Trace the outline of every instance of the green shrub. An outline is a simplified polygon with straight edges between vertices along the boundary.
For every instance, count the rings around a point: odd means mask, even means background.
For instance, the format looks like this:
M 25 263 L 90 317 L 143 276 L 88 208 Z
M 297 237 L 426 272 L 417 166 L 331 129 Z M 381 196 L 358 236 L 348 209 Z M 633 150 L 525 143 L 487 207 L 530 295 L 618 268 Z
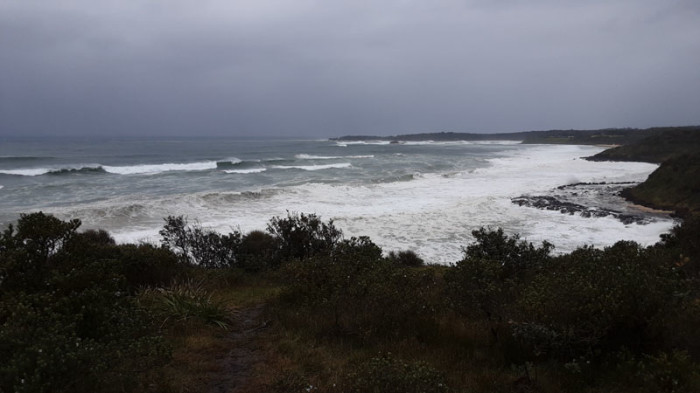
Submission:
M 295 213 L 287 212 L 287 218 L 273 217 L 268 224 L 267 231 L 277 240 L 279 248 L 279 255 L 280 261 L 302 260 L 315 255 L 330 253 L 342 237 L 342 231 L 336 228 L 331 220 L 326 223 L 322 221 L 320 217 L 314 214 Z
M 118 258 L 123 273 L 130 288 L 137 289 L 144 286 L 155 287 L 162 286 L 172 281 L 183 274 L 185 267 L 182 263 L 172 251 L 168 249 L 147 244 L 136 245 L 130 244 L 126 244 L 117 246 Z
M 690 393 L 700 391 L 700 366 L 692 361 L 686 352 L 675 350 L 669 353 L 663 352 L 653 355 L 644 355 L 637 357 L 627 351 L 620 352 L 613 361 L 611 368 L 613 373 L 607 377 L 612 380 L 614 385 L 619 385 L 626 389 L 634 389 L 635 392 L 646 393 Z
M 199 224 L 189 224 L 183 216 L 167 216 L 163 229 L 159 232 L 162 237 L 161 244 L 177 253 L 182 260 L 187 263 L 207 268 L 214 268 L 235 267 L 237 263 L 237 255 L 242 236 L 238 230 L 225 235 L 203 229 Z
M 150 331 L 152 320 L 135 302 L 129 293 L 111 238 L 102 232 L 77 233 L 80 222 L 76 220 L 64 222 L 42 213 L 21 215 L 16 231 L 10 226 L 0 238 L 0 269 L 2 276 L 0 283 L 0 360 L 0 391 L 37 392 L 130 391 L 138 388 L 138 374 L 168 359 L 167 348 Z
M 289 264 L 282 273 L 291 282 L 283 297 L 286 301 L 310 314 L 324 326 L 336 333 L 350 335 L 365 339 L 380 336 L 407 335 L 422 336 L 431 333 L 435 323 L 436 301 L 434 297 L 436 281 L 432 271 L 418 272 L 399 267 L 381 257 L 381 250 L 367 238 L 354 238 L 340 243 L 332 257 L 320 256 Z
M 175 281 L 166 288 L 147 289 L 142 295 L 143 299 L 154 307 L 164 319 L 164 325 L 168 320 L 183 321 L 192 319 L 196 319 L 208 324 L 216 325 L 222 328 L 228 328 L 229 324 L 229 314 L 222 303 L 216 302 L 212 300 L 212 295 L 203 287 L 203 282 L 190 279 Z
M 447 297 L 453 309 L 461 315 L 477 318 L 484 318 L 490 322 L 490 328 L 493 338 L 497 341 L 501 325 L 512 316 L 515 302 L 532 277 L 539 273 L 549 260 L 553 246 L 545 241 L 539 249 L 531 243 L 520 241 L 518 235 L 508 236 L 500 229 L 494 231 L 482 228 L 472 232 L 476 242 L 464 248 L 465 257 L 445 273 Z
M 552 354 L 565 358 L 611 351 L 625 347 L 637 353 L 658 347 L 666 317 L 683 302 L 683 283 L 676 268 L 653 258 L 637 244 L 632 242 L 618 242 L 614 246 L 601 250 L 585 247 L 555 259 L 546 270 L 534 278 L 519 300 L 520 314 L 519 323 L 530 323 L 545 327 L 558 339 Z
M 277 257 L 278 243 L 276 239 L 271 235 L 262 231 L 256 230 L 250 232 L 243 237 L 239 247 L 239 267 L 250 272 L 255 272 L 264 270 L 278 265 Z
M 411 267 L 417 267 L 424 266 L 424 262 L 414 251 L 410 250 L 406 250 L 397 252 L 391 251 L 387 257 L 391 262 L 400 266 Z
M 700 241 L 698 235 L 700 232 L 700 216 L 691 216 L 685 218 L 682 223 L 677 225 L 667 234 L 661 234 L 662 241 L 659 245 L 662 250 L 670 253 L 673 262 L 691 277 L 696 280 L 700 280 Z
M 364 236 L 358 237 L 351 237 L 351 239 L 345 239 L 337 243 L 334 247 L 332 254 L 333 261 L 338 262 L 346 262 L 350 260 L 377 261 L 381 259 L 382 253 L 381 248 L 371 241 L 370 237 Z
M 77 229 L 81 224 L 79 220 L 65 222 L 44 213 L 39 212 L 30 214 L 21 214 L 16 226 L 10 224 L 0 237 L 0 290 L 30 290 L 42 287 L 47 274 L 51 271 L 53 256 L 77 233 Z
M 347 376 L 348 392 L 357 393 L 366 393 L 370 392 L 383 393 L 445 393 L 450 391 L 443 374 L 423 362 L 407 362 L 393 358 L 390 353 L 370 359 L 359 366 L 357 371 Z

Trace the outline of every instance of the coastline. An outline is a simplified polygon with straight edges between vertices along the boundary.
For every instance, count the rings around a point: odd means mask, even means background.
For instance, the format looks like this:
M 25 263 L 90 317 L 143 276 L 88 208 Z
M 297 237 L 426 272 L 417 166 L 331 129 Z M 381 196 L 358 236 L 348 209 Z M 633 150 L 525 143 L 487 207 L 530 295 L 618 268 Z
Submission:
M 660 209 L 648 206 L 642 205 L 636 202 L 626 199 L 630 204 L 631 209 L 632 208 L 646 213 L 657 214 L 672 215 L 676 213 L 674 210 L 668 210 Z

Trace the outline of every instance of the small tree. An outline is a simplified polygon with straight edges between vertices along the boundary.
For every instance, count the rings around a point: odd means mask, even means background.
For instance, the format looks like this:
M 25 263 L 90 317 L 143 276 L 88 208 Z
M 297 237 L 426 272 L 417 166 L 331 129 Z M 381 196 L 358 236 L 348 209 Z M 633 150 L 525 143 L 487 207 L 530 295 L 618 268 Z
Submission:
M 500 229 L 494 231 L 482 228 L 471 233 L 477 241 L 463 249 L 465 256 L 456 266 L 446 272 L 445 276 L 448 298 L 456 312 L 464 315 L 485 317 L 490 323 L 490 329 L 494 340 L 498 340 L 499 325 L 506 319 L 515 301 L 523 289 L 528 278 L 535 274 L 549 259 L 553 246 L 545 241 L 539 249 L 531 243 L 519 240 L 519 235 L 508 236 Z
M 16 226 L 10 224 L 0 236 L 0 291 L 3 286 L 29 289 L 42 284 L 48 271 L 48 265 L 50 265 L 55 254 L 76 235 L 77 230 L 81 224 L 80 220 L 62 221 L 52 216 L 39 212 L 28 214 L 21 214 Z
M 254 230 L 243 236 L 239 247 L 238 262 L 239 267 L 243 268 L 244 270 L 254 272 L 277 266 L 279 261 L 277 253 L 278 249 L 278 243 L 276 238 L 265 232 L 258 230 Z
M 186 219 L 182 216 L 168 216 L 165 220 L 166 224 L 160 232 L 162 245 L 175 251 L 184 262 L 208 268 L 234 267 L 237 263 L 237 255 L 241 240 L 241 234 L 238 230 L 225 235 L 203 229 L 199 224 L 189 225 Z
M 318 254 L 330 254 L 336 245 L 342 238 L 342 231 L 336 228 L 331 219 L 327 223 L 323 222 L 320 217 L 315 214 L 294 213 L 287 211 L 287 218 L 273 217 L 268 224 L 267 231 L 279 242 L 279 255 L 282 261 L 288 261 L 297 259 L 302 260 Z

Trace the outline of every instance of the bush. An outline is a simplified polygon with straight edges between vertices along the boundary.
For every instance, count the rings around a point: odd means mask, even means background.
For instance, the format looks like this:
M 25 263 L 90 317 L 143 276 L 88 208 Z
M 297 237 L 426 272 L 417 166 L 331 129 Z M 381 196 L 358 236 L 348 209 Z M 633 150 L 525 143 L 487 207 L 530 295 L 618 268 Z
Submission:
M 241 234 L 237 231 L 224 235 L 203 229 L 199 224 L 189 225 L 186 219 L 182 216 L 167 216 L 163 229 L 159 232 L 162 237 L 161 242 L 163 246 L 171 249 L 178 254 L 183 261 L 189 264 L 196 265 L 207 268 L 220 268 L 236 266 L 238 249 L 241 241 Z
M 615 383 L 626 389 L 632 388 L 635 392 L 646 393 L 688 393 L 700 391 L 700 366 L 692 361 L 686 352 L 676 350 L 669 353 L 663 352 L 653 355 L 644 355 L 637 357 L 626 351 L 619 353 L 611 368 L 615 374 L 610 376 Z
M 394 358 L 389 354 L 369 359 L 360 366 L 357 371 L 347 376 L 348 392 L 359 393 L 371 392 L 392 393 L 445 393 L 450 391 L 443 374 L 423 362 L 407 362 Z
M 137 378 L 139 371 L 146 371 L 168 358 L 167 350 L 158 337 L 150 333 L 151 320 L 128 294 L 128 289 L 118 261 L 114 259 L 109 239 L 99 232 L 81 236 L 76 231 L 80 224 L 78 220 L 64 222 L 41 213 L 20 216 L 16 233 L 11 226 L 3 234 L 0 240 L 0 269 L 3 275 L 0 284 L 0 359 L 0 391 L 35 392 L 128 391 L 137 389 Z M 92 248 L 97 243 L 106 244 L 104 248 Z
M 247 271 L 254 272 L 261 271 L 278 265 L 277 256 L 277 252 L 279 245 L 276 239 L 271 235 L 262 231 L 256 230 L 250 232 L 243 237 L 239 247 L 239 267 Z
M 400 266 L 411 267 L 417 267 L 424 266 L 424 262 L 414 251 L 410 250 L 406 250 L 404 251 L 400 251 L 397 253 L 393 251 L 389 253 L 387 258 L 393 263 Z
M 436 302 L 433 297 L 435 290 L 435 278 L 432 271 L 416 272 L 399 267 L 381 257 L 381 250 L 367 238 L 354 238 L 340 243 L 332 257 L 320 256 L 289 264 L 283 273 L 290 280 L 290 285 L 283 297 L 286 301 L 312 315 L 320 324 L 335 333 L 356 336 L 363 340 L 379 336 L 409 335 L 422 336 L 435 325 Z
M 76 233 L 77 229 L 82 223 L 78 220 L 64 222 L 52 216 L 39 212 L 30 214 L 21 214 L 16 226 L 10 224 L 0 237 L 0 290 L 29 290 L 42 287 L 47 274 L 51 269 L 52 258 Z
M 197 319 L 205 323 L 214 325 L 224 328 L 228 328 L 229 324 L 229 314 L 221 303 L 216 302 L 212 300 L 212 296 L 204 287 L 201 281 L 197 282 L 191 279 L 186 279 L 179 281 L 175 281 L 167 287 L 147 290 L 142 294 L 142 298 L 151 304 L 161 315 L 164 319 L 164 323 L 172 319 L 178 321 L 184 321 L 192 319 Z
M 618 242 L 613 246 L 601 250 L 585 247 L 555 259 L 548 268 L 535 278 L 522 295 L 519 302 L 521 315 L 520 322 L 532 323 L 546 327 L 556 335 L 559 347 L 552 353 L 558 357 L 569 358 L 613 351 L 625 347 L 636 353 L 653 349 L 659 346 L 667 316 L 683 302 L 683 283 L 676 268 L 650 257 L 648 253 L 634 242 Z
M 670 233 L 661 235 L 662 240 L 660 244 L 663 250 L 669 252 L 675 263 L 692 278 L 696 280 L 700 280 L 700 242 L 698 239 L 698 233 L 700 233 L 700 217 L 696 216 L 689 216 L 681 224 L 674 226 Z
M 484 318 L 490 322 L 490 329 L 494 339 L 498 340 L 499 329 L 501 324 L 512 316 L 514 304 L 527 284 L 529 279 L 538 273 L 549 260 L 553 246 L 545 241 L 538 249 L 531 243 L 520 241 L 518 235 L 506 236 L 501 229 L 493 231 L 482 228 L 472 232 L 477 241 L 463 249 L 466 256 L 445 274 L 447 296 L 454 310 L 465 316 Z
M 267 231 L 278 241 L 280 261 L 302 260 L 320 254 L 330 254 L 342 237 L 342 231 L 336 228 L 331 220 L 326 223 L 322 221 L 320 217 L 314 214 L 295 213 L 287 212 L 287 218 L 273 217 L 267 227 Z
M 166 285 L 184 273 L 185 267 L 173 252 L 165 248 L 159 248 L 149 244 L 134 245 L 132 244 L 124 244 L 116 247 L 120 264 L 127 283 L 132 290 L 145 286 L 150 287 L 156 287 Z

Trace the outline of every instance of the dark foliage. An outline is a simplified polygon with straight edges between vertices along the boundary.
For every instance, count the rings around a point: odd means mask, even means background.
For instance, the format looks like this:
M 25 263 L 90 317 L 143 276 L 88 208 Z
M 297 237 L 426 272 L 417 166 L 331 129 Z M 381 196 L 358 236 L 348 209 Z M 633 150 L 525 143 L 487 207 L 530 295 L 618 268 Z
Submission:
M 280 261 L 302 260 L 315 255 L 324 254 L 328 256 L 342 237 L 342 231 L 336 228 L 331 220 L 323 222 L 320 217 L 314 214 L 295 213 L 287 212 L 287 218 L 273 217 L 267 227 L 267 231 L 278 241 L 278 257 Z
M 411 267 L 417 267 L 424 266 L 424 262 L 414 251 L 410 250 L 406 250 L 397 252 L 391 251 L 387 257 L 391 262 L 400 266 Z
M 650 135 L 646 135 L 644 139 L 639 139 L 615 148 L 609 149 L 588 158 L 595 161 L 640 161 L 658 163 L 686 154 L 697 154 L 700 150 L 700 127 L 696 126 L 689 127 L 677 127 L 659 128 L 658 131 Z
M 214 268 L 235 267 L 237 263 L 237 255 L 241 240 L 241 234 L 238 230 L 225 235 L 203 229 L 199 224 L 190 225 L 183 216 L 169 216 L 165 219 L 166 223 L 160 232 L 162 245 L 171 249 L 179 255 L 182 261 L 192 265 L 196 265 L 207 268 Z
M 612 381 L 611 385 L 615 385 L 620 389 L 631 389 L 636 392 L 643 393 L 692 393 L 700 391 L 700 366 L 691 359 L 685 351 L 674 350 L 670 352 L 662 352 L 652 355 L 635 356 L 627 350 L 616 354 L 615 358 L 608 362 L 613 372 L 608 371 L 606 377 Z
M 494 340 L 498 340 L 498 336 L 501 325 L 513 311 L 513 305 L 527 285 L 529 279 L 539 272 L 549 260 L 553 246 L 545 241 L 539 249 L 531 243 L 519 240 L 518 235 L 508 236 L 500 229 L 494 231 L 482 228 L 471 233 L 477 241 L 463 249 L 466 256 L 445 274 L 447 296 L 454 310 L 463 315 L 473 317 L 484 317 L 492 323 L 490 327 Z
M 618 242 L 613 246 L 600 250 L 587 247 L 578 249 L 570 254 L 554 259 L 547 269 L 534 278 L 519 300 L 521 320 L 528 323 L 524 326 L 537 327 L 551 336 L 548 343 L 538 342 L 549 347 L 550 354 L 564 358 L 609 353 L 624 347 L 636 353 L 658 350 L 661 346 L 662 331 L 667 328 L 666 319 L 682 304 L 685 287 L 679 271 L 675 266 L 657 258 L 634 242 Z
M 675 210 L 679 215 L 687 217 L 691 215 L 700 213 L 700 132 L 698 132 L 698 145 L 694 153 L 670 158 L 662 163 L 655 171 L 651 173 L 646 181 L 634 187 L 623 190 L 622 195 L 632 201 L 643 205 L 662 209 Z
M 77 220 L 65 222 L 41 213 L 20 216 L 16 231 L 10 226 L 0 238 L 0 269 L 2 276 L 0 283 L 0 360 L 0 392 L 64 392 L 129 391 L 137 388 L 136 378 L 140 370 L 147 370 L 157 362 L 168 358 L 164 347 L 150 329 L 150 320 L 129 295 L 128 287 L 119 261 L 113 258 L 114 245 L 110 238 L 101 232 L 76 233 L 81 222 Z M 97 258 L 98 250 L 109 251 Z
M 30 214 L 22 214 L 16 226 L 10 224 L 0 238 L 0 255 L 2 255 L 2 264 L 0 268 L 0 287 L 7 290 L 14 289 L 32 289 L 41 287 L 50 269 L 51 259 L 63 245 L 76 235 L 77 228 L 82 224 L 79 220 L 64 222 L 41 212 Z
M 436 281 L 432 272 L 420 272 L 400 267 L 381 257 L 381 249 L 364 236 L 340 242 L 333 257 L 322 255 L 289 264 L 283 272 L 291 283 L 283 298 L 288 302 L 310 314 L 325 331 L 337 334 L 355 336 L 362 340 L 378 337 L 405 335 L 420 337 L 426 330 L 434 327 L 436 307 L 435 291 Z
M 255 272 L 261 271 L 278 265 L 277 256 L 277 251 L 279 247 L 278 240 L 271 235 L 262 231 L 256 230 L 250 232 L 243 237 L 239 247 L 239 253 L 238 258 L 240 267 L 246 271 Z
M 372 358 L 358 366 L 356 371 L 347 376 L 347 392 L 358 393 L 371 392 L 394 393 L 446 393 L 450 391 L 443 374 L 423 362 L 406 362 L 395 358 L 389 354 L 383 354 L 377 357 Z
M 117 246 L 118 258 L 123 274 L 129 286 L 132 290 L 138 289 L 142 287 L 156 287 L 168 284 L 178 277 L 184 274 L 185 267 L 173 252 L 167 249 L 158 247 L 148 244 L 137 245 L 129 244 Z

